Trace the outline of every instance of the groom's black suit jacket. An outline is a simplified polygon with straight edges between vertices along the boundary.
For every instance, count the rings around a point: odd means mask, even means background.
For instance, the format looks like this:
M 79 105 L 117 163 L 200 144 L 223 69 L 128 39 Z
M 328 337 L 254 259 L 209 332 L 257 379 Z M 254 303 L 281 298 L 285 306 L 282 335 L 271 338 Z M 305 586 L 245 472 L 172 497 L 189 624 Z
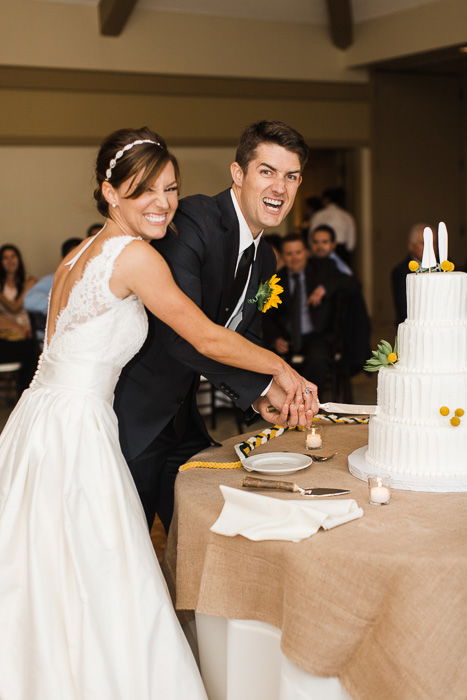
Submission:
M 153 315 L 149 314 L 149 332 L 147 340 L 141 350 L 124 369 L 116 389 L 115 408 L 119 422 L 121 444 L 126 459 L 133 459 L 145 449 L 177 414 L 185 401 L 191 401 L 189 420 L 201 422 L 193 397 L 193 390 L 201 373 L 245 411 L 270 382 L 272 377 L 226 366 L 202 356 L 189 344 Z M 212 321 L 224 325 L 231 313 L 226 308 L 237 262 L 239 246 L 239 225 L 229 189 L 213 197 L 194 195 L 181 200 L 174 221 L 178 233 L 169 231 L 164 239 L 152 243 L 167 261 L 179 286 L 204 312 Z M 271 248 L 265 241 L 260 240 L 244 303 L 242 320 L 236 330 L 251 341 L 262 345 L 261 313 L 249 299 L 255 296 L 260 282 L 270 278 L 275 269 L 275 259 Z

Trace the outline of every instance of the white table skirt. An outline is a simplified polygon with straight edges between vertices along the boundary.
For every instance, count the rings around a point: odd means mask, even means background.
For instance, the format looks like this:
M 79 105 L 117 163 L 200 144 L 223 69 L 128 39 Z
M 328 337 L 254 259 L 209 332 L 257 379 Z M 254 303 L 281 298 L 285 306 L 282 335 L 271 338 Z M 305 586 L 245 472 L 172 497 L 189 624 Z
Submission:
M 209 700 L 352 700 L 338 678 L 321 678 L 307 673 L 286 658 L 280 648 L 281 631 L 272 625 L 251 620 L 233 620 L 196 613 L 196 624 L 201 672 Z

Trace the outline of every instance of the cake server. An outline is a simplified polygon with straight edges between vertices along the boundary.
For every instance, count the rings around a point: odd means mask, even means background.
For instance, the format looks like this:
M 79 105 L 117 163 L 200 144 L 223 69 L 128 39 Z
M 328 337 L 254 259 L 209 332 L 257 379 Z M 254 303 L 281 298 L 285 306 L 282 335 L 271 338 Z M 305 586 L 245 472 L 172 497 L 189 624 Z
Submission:
M 364 415 L 376 415 L 378 411 L 378 405 L 363 405 L 326 402 L 328 403 L 318 404 L 321 410 L 327 413 L 347 414 Z
M 243 480 L 242 485 L 243 487 L 263 489 L 272 489 L 297 493 L 301 495 L 316 497 L 326 497 L 344 495 L 350 493 L 350 491 L 345 489 L 327 488 L 303 488 L 292 482 L 277 480 L 272 480 L 246 476 Z

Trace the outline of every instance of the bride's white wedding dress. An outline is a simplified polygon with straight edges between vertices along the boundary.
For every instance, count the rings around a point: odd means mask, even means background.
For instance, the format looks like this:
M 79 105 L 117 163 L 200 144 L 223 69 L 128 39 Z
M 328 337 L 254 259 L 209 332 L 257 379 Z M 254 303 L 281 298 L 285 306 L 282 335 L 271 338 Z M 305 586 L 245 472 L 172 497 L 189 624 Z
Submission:
M 0 438 L 0 700 L 198 700 L 206 697 L 193 656 L 179 625 L 148 534 L 146 521 L 133 481 L 119 447 L 117 420 L 112 408 L 113 391 L 121 369 L 139 349 L 147 334 L 147 318 L 141 301 L 133 295 L 121 301 L 110 291 L 109 282 L 117 255 L 135 238 L 124 236 L 108 239 L 100 252 L 87 262 L 81 277 L 74 285 L 65 308 L 60 312 L 50 344 L 46 346 L 31 387 L 23 393 Z

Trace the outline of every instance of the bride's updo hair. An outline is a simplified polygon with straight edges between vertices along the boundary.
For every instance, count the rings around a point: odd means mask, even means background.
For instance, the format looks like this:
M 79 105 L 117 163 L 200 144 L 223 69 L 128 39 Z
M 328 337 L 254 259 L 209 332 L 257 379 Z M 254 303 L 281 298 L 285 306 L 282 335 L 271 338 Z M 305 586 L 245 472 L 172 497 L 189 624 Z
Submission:
M 109 215 L 109 205 L 102 193 L 102 183 L 107 180 L 117 189 L 125 180 L 130 180 L 127 198 L 137 198 L 151 186 L 154 181 L 169 162 L 173 164 L 177 184 L 180 185 L 180 173 L 176 157 L 168 151 L 165 141 L 156 133 L 146 127 L 136 129 L 121 129 L 114 132 L 105 139 L 100 148 L 97 156 L 95 173 L 97 184 L 94 195 L 99 213 L 106 217 Z

